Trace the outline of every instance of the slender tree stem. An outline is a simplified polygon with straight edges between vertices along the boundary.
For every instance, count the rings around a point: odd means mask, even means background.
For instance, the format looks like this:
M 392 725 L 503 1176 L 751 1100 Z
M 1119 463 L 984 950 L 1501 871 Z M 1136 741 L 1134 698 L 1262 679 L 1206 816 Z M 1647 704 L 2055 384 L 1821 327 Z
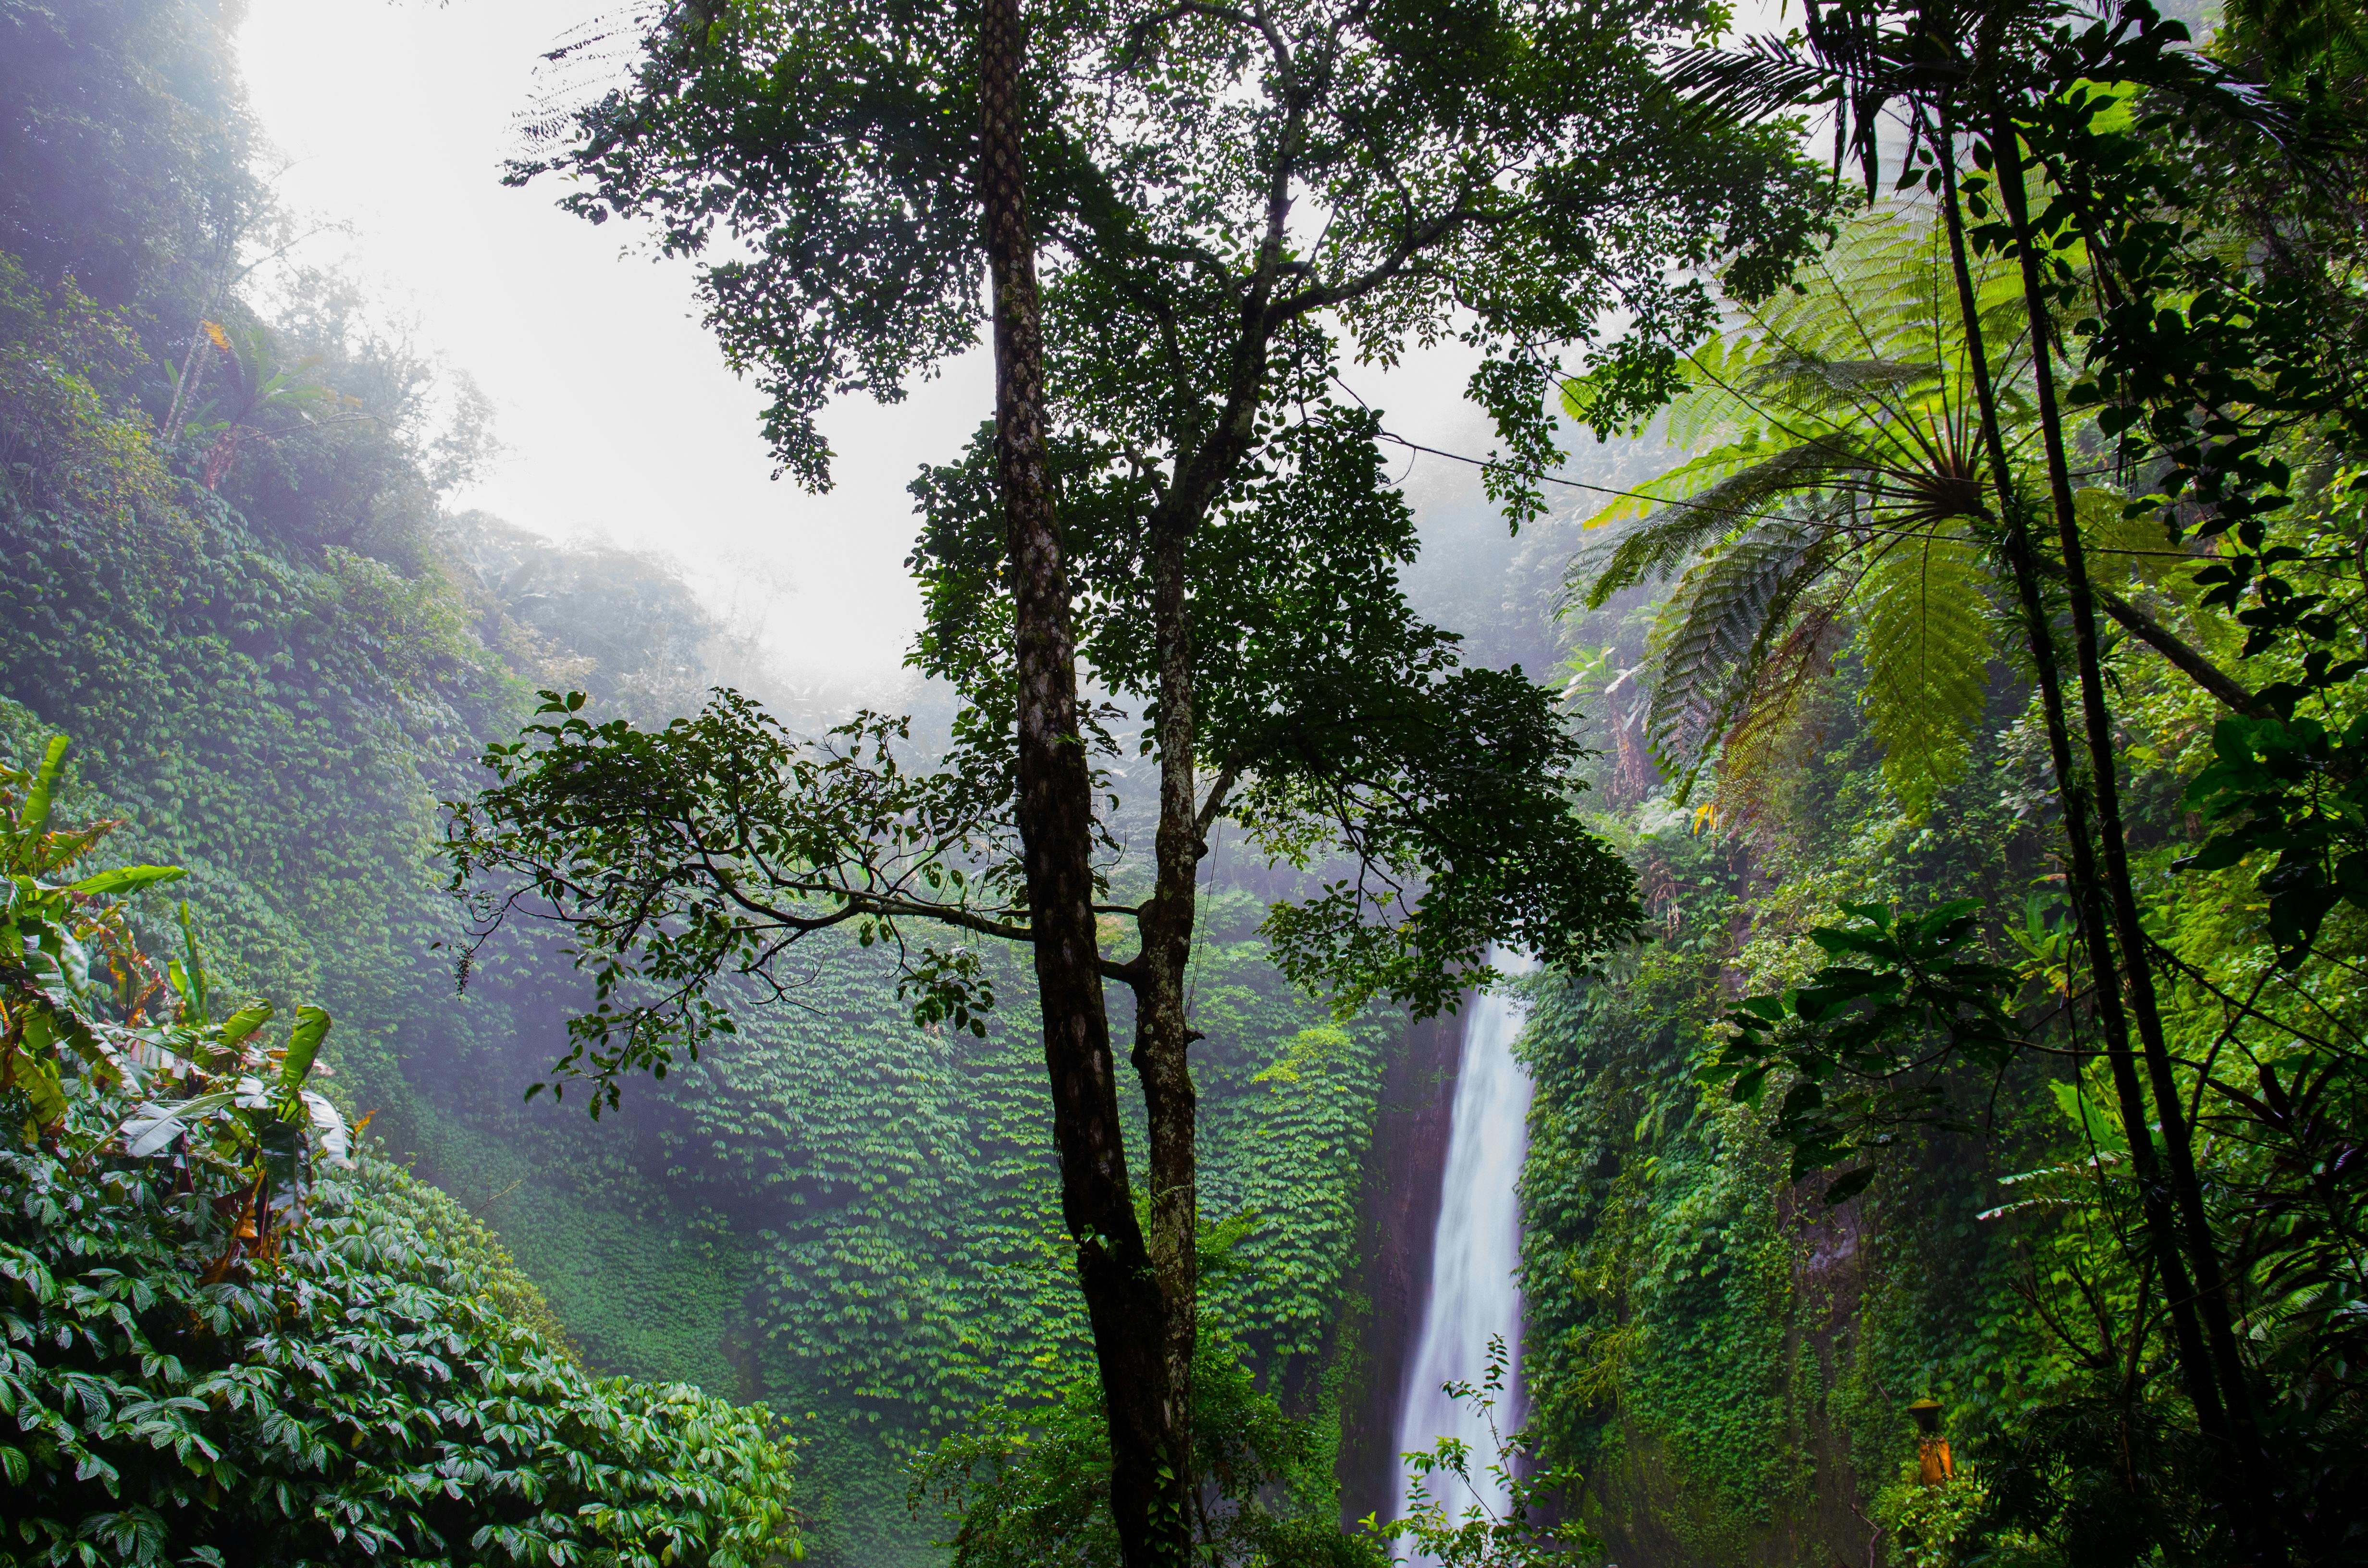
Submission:
M 1157 741 L 1160 767 L 1160 811 L 1156 840 L 1156 885 L 1141 925 L 1144 981 L 1137 988 L 1138 1028 L 1133 1062 L 1144 1090 L 1152 1171 L 1152 1256 L 1168 1311 L 1167 1353 L 1170 1380 L 1189 1390 L 1197 1337 L 1197 1097 L 1189 1065 L 1190 1028 L 1185 984 L 1197 915 L 1198 867 L 1205 848 L 1199 820 L 1194 675 L 1186 586 L 1186 531 L 1172 525 L 1154 528 L 1154 637 L 1159 668 Z M 1190 1411 L 1186 1401 L 1179 1430 L 1189 1442 Z
M 2191 1135 L 2147 960 L 2145 932 L 2129 869 L 2119 800 L 2112 718 L 2104 690 L 2096 608 L 2078 522 L 2053 368 L 2051 314 L 2031 221 L 2018 129 L 2001 106 L 1994 114 L 1991 141 L 1999 194 L 2014 240 L 2032 345 L 2033 385 L 2066 585 L 2104 873 L 2121 958 L 2120 973 L 2143 1050 L 2173 1202 L 2177 1206 L 2203 1323 L 2240 1471 L 2248 1473 L 2253 1518 L 2238 1533 L 2279 1561 L 2273 1520 L 2261 1509 L 2264 1496 L 2244 1364 L 2237 1346 L 2219 1256 L 2196 1173 Z M 2134 1128 L 2133 1148 L 2145 1133 Z
M 1967 255 L 1955 170 L 1953 127 L 1944 113 L 1939 131 L 1944 221 L 1969 359 L 2009 557 L 2036 676 L 2065 823 L 2067 867 L 2075 913 L 2097 982 L 2094 990 L 2109 1066 L 2130 1142 L 2150 1252 L 2163 1278 L 2183 1381 L 2205 1434 L 2225 1441 L 2227 1428 L 2215 1375 L 2193 1303 L 2193 1293 L 2176 1238 L 2175 1218 L 2147 1127 L 2147 1107 L 2129 1040 L 2128 1021 L 2119 987 L 2112 982 L 2117 967 L 2088 822 L 2088 801 L 2073 751 L 2051 619 L 2043 591 L 2026 513 L 2005 445 Z

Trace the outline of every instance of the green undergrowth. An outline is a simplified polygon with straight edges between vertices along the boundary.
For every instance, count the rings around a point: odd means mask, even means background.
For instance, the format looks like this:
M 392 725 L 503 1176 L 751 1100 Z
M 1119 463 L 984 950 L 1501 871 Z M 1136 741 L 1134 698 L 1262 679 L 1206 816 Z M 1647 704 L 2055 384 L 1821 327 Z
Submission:
M 475 1563 L 701 1563 L 748 1568 L 799 1551 L 790 1500 L 791 1443 L 764 1411 L 739 1408 L 688 1386 L 594 1377 L 569 1350 L 540 1293 L 492 1237 L 433 1189 L 376 1157 L 312 1190 L 305 1220 L 285 1230 L 268 1258 L 222 1271 L 229 1229 L 207 1171 L 184 1193 L 176 1165 L 109 1153 L 106 1144 L 130 1107 L 120 1097 L 76 1084 L 64 1124 L 36 1143 L 0 1153 L 0 1262 L 9 1302 L 0 1312 L 0 1411 L 11 1419 L 0 1460 L 11 1487 L 0 1564 L 341 1563 L 361 1557 Z M 22 1120 L 21 1096 L 6 1095 L 0 1108 Z

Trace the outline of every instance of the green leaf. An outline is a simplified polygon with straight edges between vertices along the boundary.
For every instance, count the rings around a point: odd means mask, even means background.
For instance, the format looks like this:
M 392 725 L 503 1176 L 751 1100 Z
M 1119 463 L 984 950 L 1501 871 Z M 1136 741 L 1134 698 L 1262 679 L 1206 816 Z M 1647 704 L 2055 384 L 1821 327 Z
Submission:
M 162 1153 L 192 1123 L 235 1103 L 236 1096 L 233 1091 L 219 1091 L 178 1102 L 143 1104 L 121 1125 L 126 1153 L 135 1157 L 149 1157 Z
M 297 1009 L 297 1021 L 292 1030 L 279 1082 L 283 1093 L 292 1094 L 298 1090 L 312 1069 L 321 1044 L 331 1026 L 331 1017 L 318 1006 L 303 1006 Z
M 1873 1167 L 1868 1166 L 1838 1176 L 1827 1184 L 1824 1191 L 1823 1199 L 1827 1206 L 1836 1206 L 1862 1192 L 1873 1180 L 1877 1173 Z
M 36 1120 L 42 1125 L 53 1124 L 65 1116 L 68 1108 L 57 1065 L 53 1060 L 19 1051 L 8 1064 L 14 1086 L 22 1091 L 30 1101 Z
M 1733 1099 L 1748 1106 L 1758 1107 L 1771 1067 L 1761 1065 L 1747 1070 L 1737 1077 L 1730 1091 Z
M 176 867 L 143 865 L 120 868 L 101 872 L 67 886 L 64 891 L 89 895 L 116 894 L 181 878 L 187 874 L 184 869 Z
M 181 977 L 175 982 L 176 988 L 185 1000 L 185 1017 L 201 1025 L 211 1022 L 211 1006 L 208 983 L 188 900 L 181 900 L 177 907 L 178 923 L 184 940 L 184 956 Z
M 2126 1137 L 2115 1122 L 2088 1100 L 2077 1085 L 2059 1081 L 2049 1084 L 2060 1110 L 2099 1152 L 2125 1153 L 2129 1147 Z
M 16 862 L 19 869 L 38 869 L 34 863 L 40 837 L 46 831 L 70 743 L 62 735 L 51 738 L 36 773 L 19 817 Z
M 233 1012 L 222 1027 L 219 1039 L 225 1048 L 234 1047 L 251 1036 L 274 1016 L 275 1007 L 269 1001 L 256 1000 Z
M 1978 553 L 1964 540 L 1931 529 L 1887 548 L 1861 585 L 1858 606 L 1867 679 L 1865 702 L 1871 727 L 1884 749 L 1884 775 L 1907 820 L 1921 824 L 1940 794 L 1960 779 L 1971 761 L 1970 735 L 1987 700 L 1991 642 L 1985 613 L 1984 568 Z

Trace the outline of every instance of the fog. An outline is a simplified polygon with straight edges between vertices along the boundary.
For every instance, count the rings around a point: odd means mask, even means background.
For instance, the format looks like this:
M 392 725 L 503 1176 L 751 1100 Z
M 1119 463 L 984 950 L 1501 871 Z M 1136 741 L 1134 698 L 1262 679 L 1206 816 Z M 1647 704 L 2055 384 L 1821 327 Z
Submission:
M 284 167 L 276 180 L 283 202 L 308 220 L 336 223 L 298 254 L 358 269 L 390 315 L 450 368 L 473 376 L 494 402 L 504 458 L 455 501 L 557 539 L 606 541 L 667 559 L 727 621 L 753 633 L 799 679 L 871 684 L 894 675 L 917 622 L 917 598 L 901 566 L 915 530 L 905 487 L 921 462 L 947 459 L 991 409 L 986 357 L 974 351 L 897 406 L 851 399 L 831 406 L 823 425 L 837 454 L 837 488 L 819 496 L 771 478 L 756 389 L 733 377 L 693 311 L 690 267 L 660 260 L 617 222 L 597 227 L 555 210 L 556 183 L 513 190 L 499 184 L 501 164 L 519 144 L 515 118 L 534 97 L 538 56 L 615 0 L 466 0 L 447 6 L 382 0 L 254 0 L 239 40 L 255 112 Z M 1486 449 L 1486 426 L 1460 397 L 1469 360 L 1449 348 L 1350 380 L 1409 438 L 1465 453 Z M 1398 471 L 1411 499 L 1428 514 L 1470 513 L 1479 491 L 1471 469 L 1425 456 Z

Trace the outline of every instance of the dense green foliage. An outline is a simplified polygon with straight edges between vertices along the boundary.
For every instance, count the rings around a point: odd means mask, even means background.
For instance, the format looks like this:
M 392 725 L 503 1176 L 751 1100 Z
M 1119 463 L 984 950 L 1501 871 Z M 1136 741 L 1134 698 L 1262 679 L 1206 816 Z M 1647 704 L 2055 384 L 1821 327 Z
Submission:
M 1702 59 L 1688 74 L 1710 98 L 1793 103 L 1820 88 L 1849 106 L 1836 136 L 1874 172 L 1873 115 L 1887 104 L 1912 117 L 1904 209 L 1875 210 L 1833 267 L 1688 360 L 1690 417 L 1725 441 L 1641 490 L 1643 519 L 1580 564 L 1598 605 L 1649 576 L 1679 576 L 1666 601 L 1581 627 L 1612 644 L 1582 668 L 1643 666 L 1650 711 L 1616 698 L 1680 775 L 1635 806 L 1639 869 L 1670 939 L 1548 999 L 1530 1042 L 1543 1096 L 1528 1190 L 1548 1448 L 1584 1462 L 1613 1549 L 1726 1562 L 1872 1532 L 1899 1562 L 2357 1561 L 2360 1549 L 2361 1085 L 2347 749 L 2359 699 L 2358 226 L 2320 178 L 2357 158 L 2356 126 L 2237 87 L 2147 6 L 2119 6 L 2098 27 L 2039 8 L 1908 5 L 1813 19 L 1811 37 Z M 1947 1485 L 1915 1484 L 1905 1403 L 1940 1395 L 1963 1468 Z M 1863 296 L 1864 263 L 1925 245 L 1933 258 L 1901 292 Z M 1952 38 L 1982 64 L 1935 69 Z
M 9 464 L 0 495 L 0 756 L 33 762 L 59 731 L 75 736 L 77 767 L 61 810 L 127 820 L 108 848 L 129 860 L 176 864 L 219 994 L 298 997 L 334 1013 L 332 1096 L 455 1200 L 402 1199 L 429 1256 L 511 1252 L 549 1298 L 505 1286 L 502 1309 L 596 1367 L 766 1402 L 799 1419 L 799 1500 L 817 1557 L 870 1563 L 928 1561 L 937 1521 L 907 1516 L 900 1459 L 992 1399 L 1041 1400 L 1077 1376 L 1081 1327 L 1058 1250 L 1039 1056 L 1023 1004 L 977 1040 L 914 1028 L 878 955 L 841 943 L 782 1005 L 746 1013 L 741 1036 L 589 1127 L 574 1108 L 518 1102 L 566 1049 L 557 1020 L 575 996 L 564 967 L 526 942 L 485 950 L 465 994 L 454 995 L 449 943 L 464 929 L 440 890 L 438 801 L 468 793 L 482 743 L 514 730 L 541 685 L 584 688 L 599 712 L 655 722 L 696 710 L 708 681 L 751 666 L 676 580 L 618 552 L 562 550 L 441 503 L 481 434 L 434 417 L 431 378 L 336 276 L 285 278 L 285 312 L 264 324 L 199 260 L 146 233 L 136 212 L 72 232 L 145 258 L 124 312 L 83 251 L 33 248 L 0 267 L 0 443 Z M 1336 1019 L 1290 992 L 1253 934 L 1263 905 L 1240 890 L 1212 892 L 1191 980 L 1200 1025 L 1208 1212 L 1237 1232 L 1237 1270 L 1211 1284 L 1208 1310 L 1271 1385 L 1318 1406 L 1344 1347 L 1337 1312 L 1391 1018 Z M 250 197 L 208 190 L 211 139 L 245 134 L 219 39 L 189 51 L 177 29 L 202 12 L 133 6 L 77 9 L 73 24 L 116 28 L 75 64 L 138 77 L 74 87 L 122 101 L 177 83 L 176 121 L 203 146 L 150 149 L 205 209 Z M 209 491 L 203 480 L 248 374 L 207 342 L 182 436 L 162 434 L 199 318 L 247 334 L 268 325 L 274 362 L 362 404 L 242 438 Z M 38 219 L 57 198 L 137 194 L 64 143 L 80 183 L 27 175 L 8 199 Z M 40 55 L 4 50 L 10 113 L 60 115 L 63 83 Z M 151 946 L 177 948 L 182 935 L 162 903 L 131 916 Z
M 407 1553 L 490 1562 L 668 1531 L 743 1558 L 780 1521 L 786 1460 L 757 1418 L 713 1397 L 760 1398 L 798 1417 L 800 1537 L 833 1562 L 1102 1560 L 1107 1464 L 1049 1159 L 1030 986 L 1008 956 L 978 954 L 979 1031 L 899 1007 L 881 949 L 833 934 L 780 995 L 732 983 L 734 1031 L 588 1124 L 572 1106 L 520 1105 L 587 1001 L 564 960 L 526 938 L 482 947 L 463 995 L 449 960 L 466 926 L 440 894 L 438 803 L 482 782 L 471 760 L 529 718 L 534 689 L 583 689 L 586 722 L 666 726 L 723 676 L 763 687 L 678 585 L 644 562 L 555 550 L 444 500 L 483 446 L 467 419 L 433 418 L 427 372 L 332 277 L 292 279 L 268 322 L 234 268 L 269 222 L 247 170 L 223 12 L 142 2 L 0 8 L 0 756 L 30 769 L 60 731 L 80 743 L 55 810 L 123 818 L 96 864 L 184 866 L 191 929 L 216 998 L 274 994 L 332 1012 L 323 1143 L 341 1108 L 454 1196 L 382 1160 L 286 1180 L 271 1103 L 188 1113 L 209 1130 L 177 1162 L 124 1153 L 107 1052 L 65 1042 L 37 1084 L 11 1011 L 2 1550 L 23 1561 L 178 1560 L 227 1524 L 286 1542 L 281 1560 L 343 1561 L 314 1503 Z M 1669 375 L 1686 382 L 1656 478 L 1638 447 L 1587 476 L 1634 494 L 1448 562 L 1410 561 L 1417 531 L 1375 461 L 1376 426 L 1321 395 L 1331 362 L 1303 363 L 1277 459 L 1225 493 L 1194 566 L 1205 603 L 1212 735 L 1444 670 L 1434 623 L 1474 622 L 1453 691 L 1458 723 L 1553 633 L 1543 624 L 1562 555 L 1594 601 L 1566 625 L 1580 738 L 1600 737 L 1583 800 L 1633 870 L 1653 939 L 1538 982 L 1524 1053 L 1539 1084 L 1525 1179 L 1526 1390 L 1543 1459 L 1584 1475 L 1582 1516 L 1612 1562 L 2234 1562 L 2225 1459 L 2201 1428 L 2151 1255 L 2135 1156 L 2168 1141 L 2118 1095 L 2094 1016 L 2098 965 L 2074 929 L 2057 780 L 2003 519 L 1993 514 L 1976 381 L 1996 381 L 2008 467 L 2037 500 L 2048 480 L 2026 295 L 1994 168 L 1961 169 L 1985 347 L 1954 307 L 1930 122 L 1909 189 L 1847 224 L 1797 293 L 1748 290 L 1715 341 L 1572 385 L 1569 410 L 1622 421 Z M 2358 27 L 2346 6 L 2239 7 L 2215 44 L 2292 89 L 2294 148 L 2335 136 L 2333 165 L 2305 165 L 2223 125 L 2051 93 L 2026 124 L 2112 745 L 2179 1097 L 2201 1131 L 2210 1238 L 2225 1258 L 2294 1561 L 2354 1561 L 2362 1473 Z M 1313 883 L 1222 844 L 1209 863 L 1189 969 L 1209 1338 L 1200 1394 L 1208 1536 L 1221 1555 L 1360 1562 L 1328 1468 L 1374 1107 L 1400 1023 L 1379 1009 L 1338 1020 L 1287 983 L 1258 928 Z M 1098 360 L 1069 365 L 1081 437 L 1071 477 L 1098 658 L 1146 693 L 1138 521 L 1197 427 L 1189 396 L 1135 409 L 1144 378 Z M 939 667 L 985 672 L 1001 630 L 978 460 L 920 483 Z M 1099 303 L 1096 268 L 1156 270 L 1053 165 L 1054 313 Z M 1914 1481 L 1911 1398 L 1944 1400 L 1960 1479 Z M 1281 609 L 1389 602 L 1335 647 L 1283 647 Z M 1167 22 L 1162 81 L 1202 83 L 1225 17 Z M 685 114 L 788 112 L 739 74 L 747 35 Z M 1352 547 L 1260 575 L 1242 564 L 1297 529 Z M 2048 70 L 2130 64 L 2076 31 L 2028 56 Z M 448 1507 L 450 1466 L 501 1479 L 500 1517 Z M 1564 1540 L 1474 1534 L 1474 1561 L 1552 1561 Z M 124 938 L 185 951 L 155 892 L 124 915 Z M 719 301 L 746 302 L 797 256 L 714 275 Z M 1937 105 L 1912 51 L 1865 67 Z M 287 1068 L 282 1028 L 245 1042 L 266 1084 Z M 955 276 L 967 234 L 908 234 Z M 2044 613 L 2068 648 L 2061 541 Z M 1490 61 L 1413 82 L 1436 105 Z M 47 1004 L 120 1023 L 115 992 Z M 1568 767 L 1526 691 L 1512 716 Z M 1448 809 L 1486 811 L 1438 775 L 1416 779 Z M 942 757 L 950 726 L 916 722 L 913 753 Z M 501 1397 L 505 1419 L 463 1425 L 465 1401 Z M 1178 345 L 1187 369 L 1213 364 L 1213 337 Z M 787 732 L 820 730 L 793 702 L 771 704 Z
M 438 1231 L 456 1221 L 448 1200 L 373 1158 L 355 1176 L 323 1180 L 308 1196 L 309 1213 L 266 1261 L 222 1278 L 212 1265 L 239 1213 L 214 1202 L 238 1194 L 213 1175 L 123 1156 L 105 1148 L 130 1107 L 120 1096 L 78 1092 L 54 1146 L 0 1154 L 0 1189 L 8 1203 L 0 1253 L 13 1294 L 4 1397 L 17 1446 L 0 1450 L 13 1491 L 0 1559 L 15 1563 L 222 1562 L 347 1562 L 356 1552 L 454 1562 L 757 1562 L 789 1540 L 789 1450 L 762 1417 L 689 1388 L 592 1377 L 564 1349 L 501 1310 L 499 1278 L 450 1256 Z
M 537 1297 L 437 1194 L 373 1158 L 355 1176 L 346 1121 L 309 1083 L 332 1020 L 317 1007 L 301 1007 L 284 1043 L 268 1045 L 271 1006 L 252 1001 L 215 1022 L 212 984 L 194 940 L 161 969 L 131 938 L 121 895 L 176 877 L 165 867 L 126 867 L 62 881 L 112 825 L 55 826 L 65 743 L 56 742 L 37 772 L 0 771 L 0 866 L 7 876 L 0 988 L 0 1107 L 14 1133 L 0 1159 L 0 1266 L 10 1297 L 0 1328 L 0 1413 L 13 1423 L 0 1462 L 10 1489 L 0 1554 L 7 1563 L 333 1562 L 361 1555 L 453 1562 L 754 1563 L 796 1544 L 788 1501 L 789 1450 L 765 1417 L 687 1389 L 593 1380 L 565 1346 L 507 1316 L 506 1302 L 536 1318 Z
M 1069 1385 L 1050 1408 L 990 1407 L 929 1453 L 915 1469 L 911 1495 L 916 1507 L 942 1509 L 951 1522 L 955 1568 L 1025 1568 L 1050 1561 L 1109 1567 L 1120 1562 L 1118 1540 L 1110 1519 L 1108 1437 L 1099 1384 L 1089 1378 Z M 1197 1560 L 1214 1564 L 1289 1564 L 1313 1568 L 1383 1568 L 1381 1541 L 1338 1528 L 1326 1447 L 1305 1421 L 1286 1417 L 1272 1396 L 1259 1389 L 1224 1336 L 1208 1334 L 1201 1343 L 1193 1390 L 1196 1468 L 1202 1480 L 1192 1530 Z

